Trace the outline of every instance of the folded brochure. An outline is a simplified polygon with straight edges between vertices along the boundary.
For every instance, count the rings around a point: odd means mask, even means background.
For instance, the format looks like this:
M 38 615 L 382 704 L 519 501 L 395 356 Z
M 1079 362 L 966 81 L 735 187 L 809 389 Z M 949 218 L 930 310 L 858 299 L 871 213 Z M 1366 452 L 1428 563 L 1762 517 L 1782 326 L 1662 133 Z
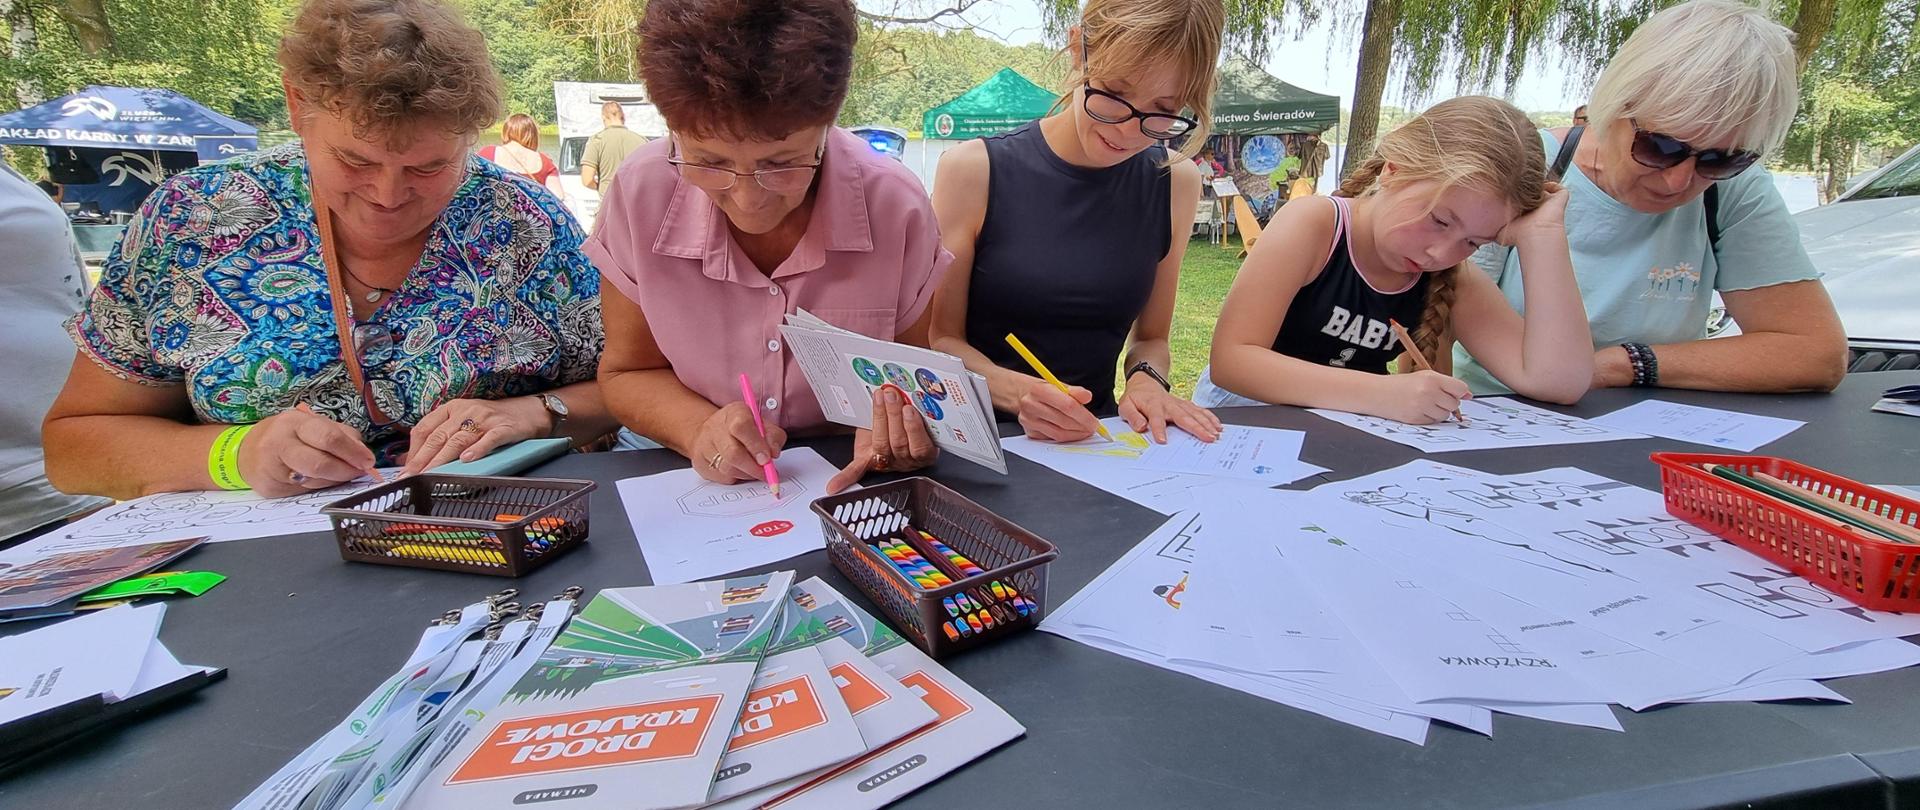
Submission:
M 763 657 L 776 638 L 791 571 L 704 582 L 602 590 L 501 701 L 501 705 L 428 776 L 429 789 L 415 795 L 408 808 L 508 807 L 539 797 L 568 798 L 566 808 L 669 809 L 703 804 Z
M 829 421 L 858 428 L 872 427 L 872 398 L 881 387 L 890 385 L 902 390 L 924 418 L 930 435 L 941 450 L 1005 474 L 1006 466 L 986 379 L 968 370 L 958 358 L 927 349 L 868 337 L 832 326 L 803 310 L 788 317 L 781 330 Z
M 73 612 L 82 595 L 101 587 L 152 570 L 177 558 L 206 541 L 207 537 L 193 537 L 129 546 L 55 551 L 38 549 L 35 544 L 27 544 L 0 554 L 0 622 L 63 615 Z
M 880 679 L 905 688 L 934 714 L 922 725 L 848 762 L 716 804 L 715 808 L 818 808 L 836 810 L 883 807 L 1025 733 L 1025 729 L 1006 712 L 816 577 L 792 586 L 793 600 L 805 603 L 809 611 L 884 674 Z M 856 699 L 848 698 L 849 707 L 861 705 Z M 875 740 L 886 735 L 876 729 Z

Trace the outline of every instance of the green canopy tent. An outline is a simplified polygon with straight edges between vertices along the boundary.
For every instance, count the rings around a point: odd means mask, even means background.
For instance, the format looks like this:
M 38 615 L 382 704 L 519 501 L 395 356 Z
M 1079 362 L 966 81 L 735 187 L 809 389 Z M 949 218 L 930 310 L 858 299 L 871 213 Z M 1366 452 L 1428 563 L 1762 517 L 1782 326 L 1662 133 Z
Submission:
M 923 117 L 923 139 L 963 140 L 1002 133 L 1048 114 L 1060 95 L 1044 89 L 1011 68 L 1003 67 L 988 79 L 959 96 L 926 112 Z
M 1336 126 L 1339 120 L 1339 97 L 1314 93 L 1275 78 L 1244 57 L 1232 57 L 1221 68 L 1213 108 L 1213 128 L 1216 133 L 1246 135 L 1323 132 Z

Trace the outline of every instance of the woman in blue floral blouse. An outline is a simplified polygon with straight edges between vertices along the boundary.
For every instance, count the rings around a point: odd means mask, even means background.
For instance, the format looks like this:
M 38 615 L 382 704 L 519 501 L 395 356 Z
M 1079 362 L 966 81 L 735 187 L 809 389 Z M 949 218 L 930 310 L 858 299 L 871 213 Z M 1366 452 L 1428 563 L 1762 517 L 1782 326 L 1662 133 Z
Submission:
M 61 490 L 128 497 L 152 492 L 250 486 L 265 495 L 289 494 L 354 480 L 378 465 L 404 463 L 411 473 L 457 458 L 473 459 L 511 441 L 557 434 L 587 440 L 614 427 L 594 378 L 602 341 L 597 274 L 582 253 L 579 226 L 546 189 L 471 155 L 476 134 L 501 116 L 500 86 L 480 34 L 437 0 L 309 0 L 294 19 L 280 49 L 290 116 L 301 143 L 181 173 L 153 192 L 116 247 L 85 310 L 68 324 L 80 352 L 45 425 L 48 476 Z

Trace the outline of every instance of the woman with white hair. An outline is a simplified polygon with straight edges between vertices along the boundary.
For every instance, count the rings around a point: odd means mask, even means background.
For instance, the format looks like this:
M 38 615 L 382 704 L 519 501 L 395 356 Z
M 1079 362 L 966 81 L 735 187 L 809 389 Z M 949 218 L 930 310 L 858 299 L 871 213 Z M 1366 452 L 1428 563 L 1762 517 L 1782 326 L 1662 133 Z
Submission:
M 1731 391 L 1827 391 L 1839 384 L 1848 361 L 1844 332 L 1771 177 L 1757 162 L 1783 142 L 1795 113 L 1799 94 L 1790 32 L 1750 6 L 1727 0 L 1693 0 L 1653 15 L 1636 30 L 1602 73 L 1589 101 L 1590 126 L 1541 132 L 1546 153 L 1572 195 L 1565 216 L 1568 241 L 1596 347 L 1594 388 L 1632 385 Z M 1495 249 L 1478 255 L 1517 311 L 1525 306 L 1517 253 Z M 1455 347 L 1455 372 L 1479 394 L 1506 390 L 1462 349 Z M 1742 331 L 1738 336 L 1705 341 L 1707 318 L 1714 290 Z

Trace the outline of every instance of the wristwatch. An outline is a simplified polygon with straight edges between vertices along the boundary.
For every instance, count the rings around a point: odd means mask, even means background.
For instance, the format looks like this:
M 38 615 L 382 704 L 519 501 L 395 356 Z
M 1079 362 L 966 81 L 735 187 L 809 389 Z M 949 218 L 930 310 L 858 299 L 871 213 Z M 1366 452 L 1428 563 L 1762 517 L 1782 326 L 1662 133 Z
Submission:
M 569 410 L 565 402 L 557 396 L 547 393 L 540 393 L 535 395 L 541 402 L 546 411 L 553 416 L 553 424 L 551 434 L 558 434 L 569 415 Z
M 1130 379 L 1134 374 L 1143 372 L 1169 392 L 1171 391 L 1171 384 L 1161 373 L 1148 362 L 1142 361 L 1128 368 L 1124 379 Z

